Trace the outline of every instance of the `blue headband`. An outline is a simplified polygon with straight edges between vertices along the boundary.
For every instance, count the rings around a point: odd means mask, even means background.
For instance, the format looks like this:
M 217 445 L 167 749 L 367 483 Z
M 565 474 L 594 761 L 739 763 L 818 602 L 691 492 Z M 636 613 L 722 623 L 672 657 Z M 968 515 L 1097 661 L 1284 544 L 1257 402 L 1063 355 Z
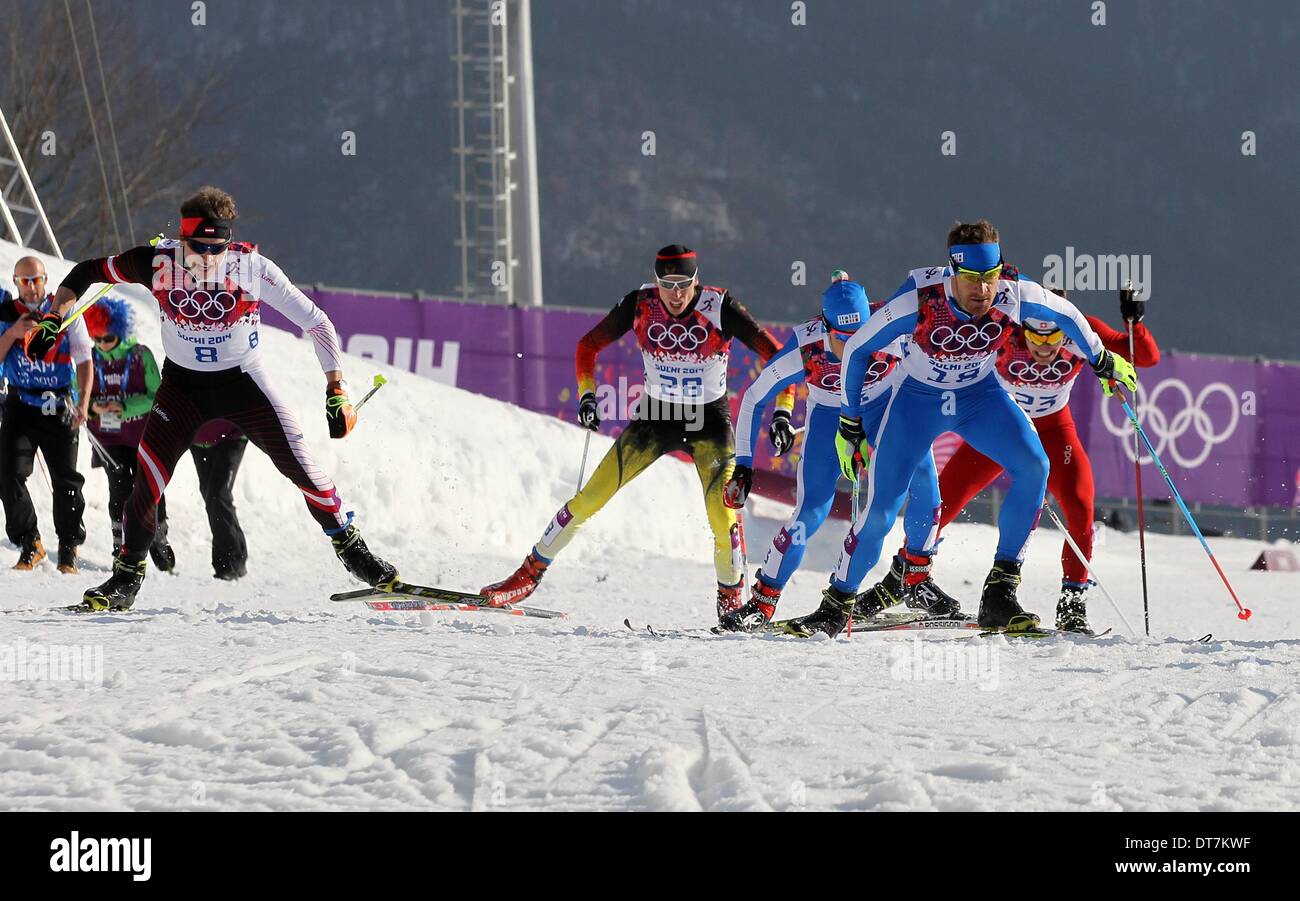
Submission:
M 1002 260 L 1000 245 L 994 241 L 993 243 L 953 245 L 950 249 L 950 254 L 954 265 L 964 269 L 980 272 L 986 272 L 998 266 Z

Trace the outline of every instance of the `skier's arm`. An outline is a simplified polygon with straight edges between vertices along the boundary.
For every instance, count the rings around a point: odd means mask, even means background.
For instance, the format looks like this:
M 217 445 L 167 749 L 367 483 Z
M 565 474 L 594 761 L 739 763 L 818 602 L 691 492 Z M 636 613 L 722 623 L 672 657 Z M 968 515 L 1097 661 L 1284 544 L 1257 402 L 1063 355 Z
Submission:
M 335 327 L 325 312 L 295 286 L 275 263 L 260 254 L 251 254 L 251 262 L 254 284 L 251 289 L 260 300 L 278 311 L 312 338 L 318 360 L 329 382 L 342 381 L 342 353 Z
M 140 246 L 112 256 L 87 260 L 77 263 L 63 280 L 55 293 L 52 311 L 66 317 L 79 297 L 94 283 L 152 285 L 156 252 L 151 246 Z
M 914 290 L 895 298 L 873 313 L 866 323 L 858 329 L 846 344 L 842 364 L 841 415 L 853 419 L 860 418 L 862 389 L 873 354 L 886 348 L 904 335 L 915 332 L 920 307 Z
M 126 420 L 135 419 L 147 415 L 151 409 L 161 380 L 155 358 L 149 348 L 142 345 L 137 345 L 137 349 L 141 352 L 145 378 L 145 390 L 140 393 L 127 396 L 124 400 L 122 418 Z
M 1021 295 L 1020 319 L 1033 318 L 1055 322 L 1083 353 L 1094 366 L 1098 363 L 1105 349 L 1101 339 L 1091 326 L 1087 317 L 1070 301 L 1044 289 L 1038 283 L 1022 279 L 1019 283 Z
M 595 370 L 597 354 L 605 347 L 615 342 L 633 327 L 638 292 L 633 291 L 628 294 L 594 327 L 578 341 L 575 356 L 575 368 L 579 397 L 595 393 Z
M 1134 356 L 1133 362 L 1135 366 L 1145 368 L 1157 365 L 1160 360 L 1160 352 L 1155 340 L 1145 325 L 1140 322 L 1133 324 Z M 1114 329 L 1098 317 L 1086 316 L 1087 320 L 1099 337 L 1106 348 L 1128 358 L 1129 352 L 1128 333 Z
M 738 465 L 752 466 L 754 452 L 766 405 L 773 395 L 795 387 L 803 374 L 803 364 L 797 337 L 792 337 L 785 347 L 769 361 L 758 377 L 747 389 L 741 401 L 736 430 L 736 457 Z
M 780 351 L 781 347 L 774 335 L 760 324 L 740 301 L 728 293 L 724 301 L 721 314 L 721 324 L 724 334 L 738 339 L 758 355 L 765 364 L 771 361 Z M 795 383 L 791 383 L 783 388 L 777 398 L 776 409 L 788 413 L 793 410 L 796 388 Z

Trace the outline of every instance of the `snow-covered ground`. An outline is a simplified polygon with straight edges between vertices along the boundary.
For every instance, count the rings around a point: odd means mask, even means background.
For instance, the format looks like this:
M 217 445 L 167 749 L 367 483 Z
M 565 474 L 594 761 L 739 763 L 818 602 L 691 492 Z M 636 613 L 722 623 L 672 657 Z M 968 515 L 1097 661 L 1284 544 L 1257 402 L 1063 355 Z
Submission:
M 133 613 L 76 616 L 42 609 L 78 600 L 82 588 L 104 579 L 111 557 L 105 481 L 83 446 L 88 531 L 81 576 L 61 576 L 48 561 L 33 574 L 9 571 L 10 545 L 0 550 L 0 809 L 1074 809 L 1123 810 L 1300 808 L 1300 575 L 1248 571 L 1262 543 L 1219 539 L 1213 545 L 1255 618 L 1242 624 L 1195 539 L 1151 536 L 1152 639 L 1131 638 L 1098 591 L 1092 592 L 1092 623 L 1116 633 L 1091 642 L 857 636 L 832 642 L 766 637 L 654 637 L 625 630 L 623 618 L 664 628 L 705 626 L 713 617 L 711 547 L 693 468 L 665 459 L 614 499 L 552 569 L 533 601 L 569 612 L 567 621 L 520 620 L 493 614 L 380 614 L 327 600 L 329 593 L 354 587 L 291 488 L 251 449 L 236 493 L 250 545 L 250 577 L 232 585 L 211 579 L 207 530 L 192 466 L 182 461 L 168 496 L 179 574 L 151 574 Z M 262 343 L 318 454 L 371 543 L 411 580 L 471 590 L 512 570 L 575 483 L 584 433 L 555 420 L 357 359 L 347 374 L 357 387 L 379 370 L 391 379 L 345 442 L 327 440 L 318 365 L 308 343 L 269 329 Z M 973 610 L 995 539 L 992 527 L 958 524 L 944 543 L 937 578 Z M 1135 536 L 1102 531 L 1095 562 L 1132 623 L 1142 629 Z M 813 609 L 844 532 L 833 521 L 815 539 L 781 606 L 787 616 Z M 1060 533 L 1042 528 L 1032 543 L 1021 600 L 1050 621 L 1059 574 Z M 32 663 L 51 650 L 85 651 L 91 679 L 49 679 Z M 747 519 L 753 569 L 779 524 L 780 508 L 762 502 Z M 55 544 L 47 490 L 38 472 L 30 481 L 48 546 Z M 0 244 L 0 271 L 10 271 L 12 248 Z M 143 333 L 156 346 L 157 325 L 146 318 Z M 592 460 L 610 444 L 598 437 Z

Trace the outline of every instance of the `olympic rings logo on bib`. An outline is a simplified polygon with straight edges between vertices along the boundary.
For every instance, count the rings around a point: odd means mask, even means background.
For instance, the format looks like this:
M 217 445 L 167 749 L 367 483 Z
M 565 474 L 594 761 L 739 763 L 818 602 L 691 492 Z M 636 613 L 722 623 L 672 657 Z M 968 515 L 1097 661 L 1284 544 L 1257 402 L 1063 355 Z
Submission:
M 1022 383 L 1039 383 L 1054 384 L 1065 380 L 1075 368 L 1071 361 L 1059 359 L 1050 364 L 1045 364 L 1020 360 L 1016 360 L 1010 363 L 1007 368 L 1010 377 Z
M 179 316 L 191 320 L 203 319 L 214 323 L 224 321 L 236 307 L 237 299 L 233 293 L 224 290 L 215 293 L 203 290 L 191 292 L 181 289 L 172 289 L 168 294 L 168 302 Z
M 842 380 L 841 373 L 837 370 L 822 374 L 817 383 L 820 388 L 837 393 L 841 391 L 842 385 Z
M 701 347 L 709 338 L 709 330 L 703 326 L 698 324 L 689 326 L 679 323 L 668 325 L 661 323 L 653 323 L 647 329 L 645 337 L 659 349 L 665 351 L 694 351 Z
M 955 354 L 968 352 L 975 353 L 989 350 L 1002 335 L 1002 326 L 996 322 L 989 322 L 977 327 L 974 323 L 965 323 L 956 328 L 946 325 L 938 326 L 930 332 L 929 339 L 933 346 L 946 353 Z

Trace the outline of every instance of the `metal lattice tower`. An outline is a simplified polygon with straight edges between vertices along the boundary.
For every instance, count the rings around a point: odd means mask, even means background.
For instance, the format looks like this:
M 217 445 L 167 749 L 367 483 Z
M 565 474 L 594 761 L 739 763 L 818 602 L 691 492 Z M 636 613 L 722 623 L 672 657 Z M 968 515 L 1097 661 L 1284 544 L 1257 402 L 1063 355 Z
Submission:
M 62 260 L 63 255 L 27 170 L 4 113 L 0 110 L 0 176 L 0 216 L 3 220 L 3 229 L 9 240 L 23 247 L 35 248 L 32 242 L 40 229 L 47 243 L 46 249 Z
M 524 305 L 541 305 L 542 297 L 532 80 L 530 0 L 450 0 L 454 40 L 456 143 L 453 149 L 459 169 L 458 203 L 460 235 L 456 243 L 461 259 L 461 298 Z

